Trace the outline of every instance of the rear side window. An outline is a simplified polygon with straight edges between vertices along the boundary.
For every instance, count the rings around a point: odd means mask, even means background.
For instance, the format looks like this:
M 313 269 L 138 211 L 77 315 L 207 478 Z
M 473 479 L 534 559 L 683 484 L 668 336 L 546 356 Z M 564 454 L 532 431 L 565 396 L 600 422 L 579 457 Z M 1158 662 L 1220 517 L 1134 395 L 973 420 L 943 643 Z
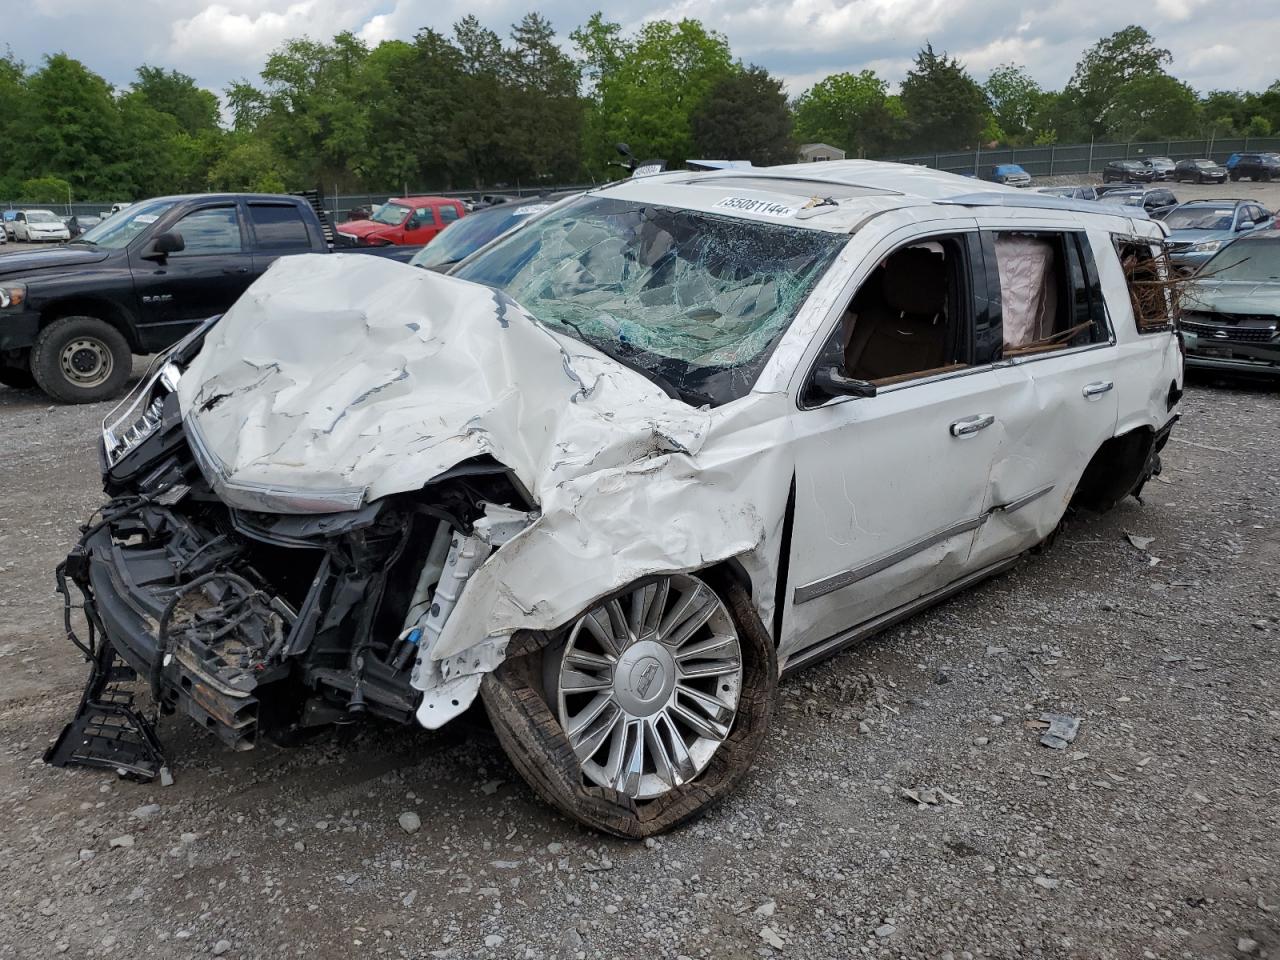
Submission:
M 1004 357 L 1032 356 L 1105 342 L 1110 337 L 1105 306 L 1087 238 L 1076 232 L 1033 231 L 1000 231 L 989 235 L 999 273 Z
M 447 224 L 459 219 L 459 213 L 457 208 L 451 204 L 448 205 L 442 205 L 439 209 L 439 215 L 442 223 Z
M 1115 237 L 1115 246 L 1126 281 L 1138 332 L 1142 334 L 1165 332 L 1174 329 L 1177 300 L 1177 284 L 1175 272 L 1170 267 L 1163 244 L 1140 238 Z
M 267 250 L 306 249 L 311 246 L 310 238 L 300 210 L 293 205 L 277 204 L 249 204 L 250 217 L 259 248 Z

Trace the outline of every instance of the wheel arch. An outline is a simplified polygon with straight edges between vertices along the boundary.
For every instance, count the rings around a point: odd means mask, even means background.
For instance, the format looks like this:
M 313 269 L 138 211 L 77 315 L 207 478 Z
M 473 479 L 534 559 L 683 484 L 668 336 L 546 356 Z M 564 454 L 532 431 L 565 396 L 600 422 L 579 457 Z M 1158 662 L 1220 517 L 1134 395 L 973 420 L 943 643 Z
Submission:
M 134 352 L 140 352 L 141 346 L 133 318 L 124 307 L 109 298 L 90 296 L 71 296 L 58 299 L 44 305 L 40 312 L 40 330 L 44 329 L 59 319 L 72 316 L 90 316 L 109 324 L 119 331 Z
M 1106 512 L 1130 494 L 1139 495 L 1143 486 L 1152 475 L 1159 472 L 1158 456 L 1167 439 L 1172 422 L 1160 431 L 1145 423 L 1105 440 L 1086 466 L 1076 486 L 1070 502 L 1072 507 L 1082 508 L 1096 512 Z

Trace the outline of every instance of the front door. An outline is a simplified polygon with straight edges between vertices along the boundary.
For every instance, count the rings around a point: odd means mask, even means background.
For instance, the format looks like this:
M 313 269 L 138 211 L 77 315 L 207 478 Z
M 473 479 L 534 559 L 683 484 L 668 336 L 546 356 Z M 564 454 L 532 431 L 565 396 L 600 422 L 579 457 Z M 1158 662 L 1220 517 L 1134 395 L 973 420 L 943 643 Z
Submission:
M 402 242 L 406 245 L 420 245 L 428 243 L 439 231 L 440 227 L 437 222 L 434 208 L 430 206 L 424 206 L 416 209 L 409 217 L 404 226 L 404 237 Z
M 1000 415 L 1005 385 L 997 369 L 975 353 L 973 284 L 985 282 L 971 263 L 977 245 L 961 234 L 917 236 L 894 248 L 863 282 L 849 304 L 836 335 L 844 347 L 824 356 L 841 356 L 844 375 L 877 385 L 876 396 L 824 398 L 797 416 L 795 509 L 784 616 L 783 658 L 793 659 L 799 653 L 950 584 L 970 570 L 970 547 L 988 506 L 990 469 L 1008 434 Z
M 139 300 L 140 330 L 146 349 L 159 349 L 175 341 L 207 317 L 225 312 L 254 280 L 253 258 L 238 205 L 232 202 L 203 207 L 190 212 L 168 227 L 168 231 L 182 234 L 185 249 L 158 261 L 131 257 L 136 291 Z

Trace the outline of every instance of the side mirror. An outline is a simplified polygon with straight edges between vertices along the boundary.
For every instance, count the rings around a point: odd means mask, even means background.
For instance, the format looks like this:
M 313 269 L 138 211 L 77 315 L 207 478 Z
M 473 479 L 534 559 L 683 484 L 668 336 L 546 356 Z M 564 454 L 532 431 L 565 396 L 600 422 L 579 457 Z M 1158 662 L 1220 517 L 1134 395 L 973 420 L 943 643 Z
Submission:
M 1249 231 L 1255 229 L 1256 224 L 1251 221 L 1243 221 L 1236 228 L 1238 232 Z
M 173 231 L 159 234 L 151 243 L 147 253 L 143 254 L 144 259 L 162 260 L 171 254 L 180 252 L 185 249 L 185 243 L 181 233 Z
M 876 385 L 868 381 L 851 378 L 845 375 L 839 367 L 833 366 L 819 367 L 815 374 L 815 385 L 827 393 L 836 396 L 874 397 L 877 393 Z

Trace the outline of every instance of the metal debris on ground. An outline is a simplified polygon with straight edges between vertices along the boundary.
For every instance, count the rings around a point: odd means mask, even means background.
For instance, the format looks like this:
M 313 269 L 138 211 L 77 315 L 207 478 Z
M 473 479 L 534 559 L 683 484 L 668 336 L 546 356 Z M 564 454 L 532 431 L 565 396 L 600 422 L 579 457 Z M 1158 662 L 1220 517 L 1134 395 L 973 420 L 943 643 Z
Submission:
M 962 801 L 940 788 L 900 788 L 900 796 L 915 802 L 920 809 L 946 804 L 962 805 Z
M 1067 715 L 1047 713 L 1042 713 L 1039 719 L 1026 722 L 1027 726 L 1034 729 L 1045 729 L 1039 741 L 1044 746 L 1063 751 L 1077 736 L 1081 720 Z

